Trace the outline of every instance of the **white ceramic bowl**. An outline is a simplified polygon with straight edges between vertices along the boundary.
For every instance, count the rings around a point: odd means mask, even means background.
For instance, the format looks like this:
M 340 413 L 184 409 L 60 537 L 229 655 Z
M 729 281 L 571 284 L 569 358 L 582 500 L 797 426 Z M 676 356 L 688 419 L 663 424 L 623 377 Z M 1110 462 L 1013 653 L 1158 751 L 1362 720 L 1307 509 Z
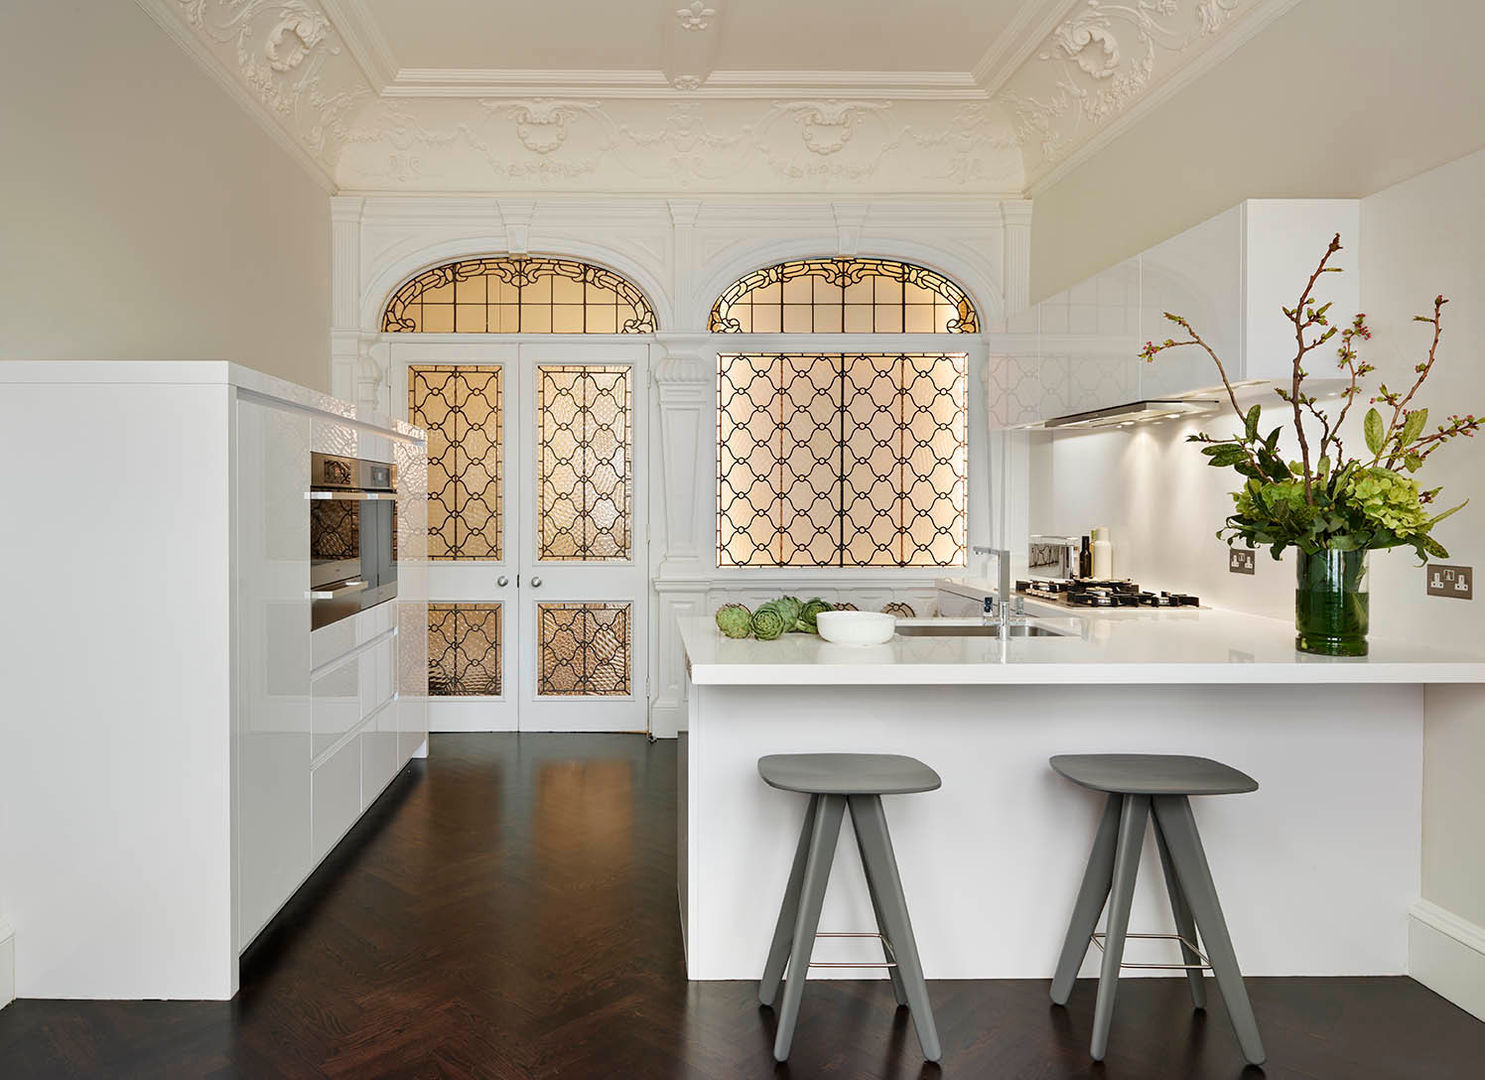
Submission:
M 816 620 L 818 633 L 825 641 L 840 645 L 872 646 L 882 644 L 890 640 L 895 631 L 896 618 L 892 615 L 884 613 L 853 611 L 831 611 L 818 613 Z

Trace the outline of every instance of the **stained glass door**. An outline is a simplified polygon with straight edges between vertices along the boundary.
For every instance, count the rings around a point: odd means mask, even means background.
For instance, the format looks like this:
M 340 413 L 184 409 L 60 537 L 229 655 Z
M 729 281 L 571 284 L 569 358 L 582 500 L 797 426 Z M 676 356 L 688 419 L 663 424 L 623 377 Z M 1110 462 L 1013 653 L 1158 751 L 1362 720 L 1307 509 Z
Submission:
M 521 445 L 532 450 L 522 458 L 520 488 L 522 530 L 519 716 L 521 730 L 645 731 L 646 727 L 646 633 L 647 581 L 640 457 L 645 413 L 641 406 L 647 348 L 641 344 L 545 344 L 521 346 Z
M 435 730 L 549 730 L 644 731 L 647 726 L 645 647 L 647 584 L 639 461 L 644 412 L 637 403 L 644 384 L 646 345 L 492 345 L 445 342 L 393 344 L 398 399 L 408 402 L 408 419 L 428 431 L 430 729 Z
M 514 345 L 396 343 L 393 347 L 399 399 L 406 402 L 408 419 L 428 433 L 429 723 L 434 731 L 513 731 L 518 729 L 516 648 L 520 632 L 518 609 L 520 500 L 512 497 L 510 478 L 519 474 L 518 422 L 513 399 L 519 388 L 518 351 Z

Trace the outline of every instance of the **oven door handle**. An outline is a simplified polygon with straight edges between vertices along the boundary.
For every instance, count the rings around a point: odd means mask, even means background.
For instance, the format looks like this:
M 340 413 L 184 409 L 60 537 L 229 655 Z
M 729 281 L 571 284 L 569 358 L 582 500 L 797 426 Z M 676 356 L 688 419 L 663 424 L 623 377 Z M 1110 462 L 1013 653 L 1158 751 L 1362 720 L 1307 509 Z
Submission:
M 306 493 L 306 499 L 316 501 L 392 501 L 397 497 L 395 492 L 339 491 L 318 490 L 313 490 Z
M 311 590 L 308 594 L 308 598 L 312 600 L 333 600 L 349 594 L 364 591 L 368 588 L 368 582 L 363 579 L 355 579 L 325 590 Z

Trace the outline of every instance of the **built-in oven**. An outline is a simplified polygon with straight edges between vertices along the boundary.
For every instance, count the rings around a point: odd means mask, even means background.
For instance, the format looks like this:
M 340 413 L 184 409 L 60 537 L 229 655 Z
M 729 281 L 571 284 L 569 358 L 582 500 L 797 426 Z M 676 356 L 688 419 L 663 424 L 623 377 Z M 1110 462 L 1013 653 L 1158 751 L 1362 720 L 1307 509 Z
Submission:
M 312 628 L 319 628 L 396 597 L 397 591 L 396 467 L 388 463 L 316 453 L 312 455 L 309 525 L 310 539 L 310 588 Z

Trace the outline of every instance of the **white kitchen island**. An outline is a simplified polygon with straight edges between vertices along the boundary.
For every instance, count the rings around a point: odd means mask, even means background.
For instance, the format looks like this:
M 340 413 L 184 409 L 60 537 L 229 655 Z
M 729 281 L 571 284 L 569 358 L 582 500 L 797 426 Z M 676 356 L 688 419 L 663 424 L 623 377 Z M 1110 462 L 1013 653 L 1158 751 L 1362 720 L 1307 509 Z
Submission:
M 1212 757 L 1252 774 L 1262 785 L 1257 793 L 1192 800 L 1240 962 L 1249 975 L 1403 974 L 1407 969 L 1408 910 L 1418 897 L 1420 868 L 1423 685 L 1440 682 L 1485 682 L 1485 657 L 1443 653 L 1374 639 L 1367 659 L 1328 659 L 1296 654 L 1291 625 L 1218 610 L 1137 610 L 1031 620 L 1060 637 L 896 637 L 885 646 L 851 649 L 797 633 L 775 642 L 725 640 L 706 617 L 681 620 L 688 672 L 689 727 L 681 736 L 679 891 L 690 979 L 754 979 L 760 976 L 807 799 L 766 787 L 755 761 L 765 753 L 882 751 L 919 757 L 943 776 L 940 791 L 884 799 L 926 975 L 929 979 L 1051 977 L 1101 807 L 1101 797 L 1058 778 L 1046 764 L 1053 754 L 1103 752 L 1181 753 Z M 858 857 L 845 826 L 820 924 L 822 931 L 875 929 Z M 1129 928 L 1165 931 L 1173 927 L 1149 837 Z M 879 961 L 869 942 L 829 939 L 817 943 L 815 959 Z M 1133 942 L 1126 959 L 1167 961 L 1166 942 Z M 819 977 L 882 977 L 879 970 L 844 968 L 815 971 Z

